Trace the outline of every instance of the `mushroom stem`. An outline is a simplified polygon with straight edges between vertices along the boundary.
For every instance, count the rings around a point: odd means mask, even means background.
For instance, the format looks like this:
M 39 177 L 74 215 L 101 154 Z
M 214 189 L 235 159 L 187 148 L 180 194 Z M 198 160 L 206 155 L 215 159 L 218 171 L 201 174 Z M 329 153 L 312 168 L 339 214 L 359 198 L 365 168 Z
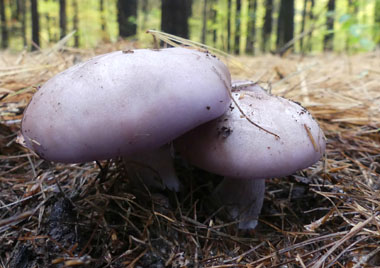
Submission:
M 214 192 L 217 200 L 219 200 L 222 205 L 226 206 L 228 212 L 231 218 L 239 220 L 239 229 L 254 229 L 258 223 L 258 219 L 263 204 L 265 189 L 265 179 L 248 179 L 225 177 L 224 179 Z
M 136 154 L 124 158 L 124 163 L 126 167 L 128 175 L 133 181 L 142 182 L 149 187 L 163 189 L 167 188 L 174 191 L 178 192 L 180 188 L 180 182 L 177 176 L 174 168 L 170 145 L 164 145 L 158 149 L 148 152 Z

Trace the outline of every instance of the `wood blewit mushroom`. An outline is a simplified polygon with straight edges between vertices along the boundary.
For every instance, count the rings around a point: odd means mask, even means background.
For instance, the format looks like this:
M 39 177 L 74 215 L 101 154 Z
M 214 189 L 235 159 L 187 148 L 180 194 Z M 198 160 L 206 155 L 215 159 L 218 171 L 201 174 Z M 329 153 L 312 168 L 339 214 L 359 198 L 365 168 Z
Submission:
M 146 186 L 149 188 L 161 189 L 162 190 L 166 188 L 173 191 L 177 192 L 180 190 L 181 184 L 176 174 L 173 159 L 172 147 L 169 143 L 157 149 L 146 152 L 133 154 L 125 157 L 123 157 L 123 163 L 126 168 L 126 171 L 129 177 L 133 182 L 137 182 L 137 185 Z
M 22 122 L 21 133 L 25 146 L 37 153 L 42 158 L 56 162 L 73 163 L 114 158 L 121 156 L 130 156 L 141 162 L 151 163 L 153 159 L 161 158 L 161 162 L 171 156 L 161 157 L 166 151 L 160 147 L 189 130 L 221 115 L 228 109 L 231 83 L 229 69 L 217 58 L 208 52 L 185 48 L 171 48 L 156 50 L 142 49 L 114 52 L 98 56 L 87 61 L 74 66 L 55 76 L 45 83 L 34 96 L 26 109 Z M 163 185 L 175 190 L 179 190 L 179 183 L 171 163 L 167 162 L 164 166 L 159 166 L 158 173 L 162 173 Z M 147 183 L 153 180 L 145 172 Z
M 54 162 L 75 163 L 113 158 L 147 152 L 157 149 L 184 133 L 204 123 L 220 116 L 227 110 L 230 103 L 229 93 L 231 84 L 229 70 L 219 59 L 207 52 L 184 48 L 171 48 L 156 50 L 142 49 L 114 52 L 98 56 L 70 68 L 58 74 L 45 83 L 33 97 L 24 113 L 21 130 L 26 146 L 43 158 Z
M 298 104 L 280 97 L 270 95 L 257 85 L 248 83 L 248 87 L 238 87 L 232 93 L 234 99 L 244 114 L 244 116 L 235 104 L 230 104 L 230 109 L 221 117 L 203 125 L 178 138 L 174 143 L 181 156 L 194 165 L 207 171 L 221 175 L 226 177 L 215 191 L 215 195 L 228 209 L 232 217 L 239 219 L 239 229 L 254 229 L 263 203 L 265 184 L 265 179 L 289 175 L 298 170 L 308 167 L 319 160 L 325 151 L 325 140 L 323 132 L 307 110 Z M 258 128 L 253 122 L 264 129 Z

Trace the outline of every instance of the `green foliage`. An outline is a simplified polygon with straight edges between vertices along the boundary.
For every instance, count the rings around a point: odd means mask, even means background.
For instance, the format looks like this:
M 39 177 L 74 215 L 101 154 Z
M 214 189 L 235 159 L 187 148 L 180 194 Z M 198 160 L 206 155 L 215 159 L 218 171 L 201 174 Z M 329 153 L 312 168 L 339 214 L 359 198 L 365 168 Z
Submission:
M 376 0 L 374 11 L 374 16 L 375 22 L 374 29 L 373 33 L 374 31 L 373 37 L 374 35 L 374 40 L 377 45 L 380 45 L 380 0 Z
M 363 24 L 364 23 L 359 23 L 356 17 L 350 14 L 345 13 L 341 16 L 338 21 L 341 25 L 340 30 L 346 32 L 347 38 L 347 47 L 348 47 L 354 50 L 365 51 L 369 51 L 375 48 L 375 43 L 371 36 L 371 32 L 372 28 L 371 25 Z
M 356 52 L 373 50 L 380 42 L 380 0 L 336 0 L 336 8 L 334 12 L 327 12 L 327 0 L 315 1 L 315 5 L 311 11 L 311 1 L 307 1 L 307 14 L 313 12 L 313 18 L 306 16 L 303 32 L 307 32 L 312 29 L 311 40 L 308 35 L 304 37 L 303 43 L 311 48 L 310 52 L 321 52 L 323 48 L 323 38 L 328 32 L 325 27 L 325 22 L 328 17 L 334 18 L 334 50 Z M 76 0 L 78 4 L 78 27 L 76 35 L 80 38 L 80 46 L 84 48 L 90 48 L 98 46 L 103 42 L 114 42 L 118 40 L 117 8 L 117 0 L 104 0 L 104 8 L 102 13 L 100 9 L 100 0 Z M 249 9 L 249 0 L 241 0 L 241 19 L 236 20 L 236 0 L 232 0 L 231 18 L 231 35 L 230 42 L 233 49 L 236 30 L 236 21 L 240 22 L 240 51 L 244 52 L 247 38 L 249 34 L 247 25 L 255 16 L 256 22 L 256 40 L 255 47 L 257 52 L 261 46 L 263 21 L 266 9 L 265 0 L 257 0 L 257 10 L 255 15 Z M 227 0 L 207 0 L 208 8 L 206 44 L 225 50 L 227 46 Z M 59 22 L 59 1 L 55 0 L 39 0 L 40 31 L 41 47 L 46 47 L 58 41 L 60 35 Z M 129 18 L 137 24 L 138 32 L 136 37 L 143 46 L 151 46 L 151 37 L 145 34 L 147 29 L 160 29 L 161 5 L 161 0 L 145 0 L 139 2 L 137 18 Z M 7 27 L 10 31 L 10 49 L 18 51 L 23 49 L 22 26 L 21 22 L 14 18 L 10 19 L 16 10 L 13 0 L 7 0 L 6 7 Z M 190 38 L 196 41 L 200 41 L 202 28 L 202 11 L 204 0 L 193 0 L 192 16 L 189 20 Z M 305 0 L 295 0 L 295 36 L 301 35 L 302 13 Z M 67 34 L 74 29 L 73 23 L 74 15 L 73 0 L 67 0 Z M 280 1 L 274 1 L 275 5 L 273 16 L 273 29 L 269 45 L 270 49 L 275 47 L 277 14 Z M 26 34 L 29 47 L 31 44 L 30 3 L 26 0 Z M 294 52 L 301 52 L 299 42 L 295 42 Z M 68 46 L 74 46 L 74 40 L 70 40 Z M 143 2 L 146 1 L 147 5 L 143 7 Z

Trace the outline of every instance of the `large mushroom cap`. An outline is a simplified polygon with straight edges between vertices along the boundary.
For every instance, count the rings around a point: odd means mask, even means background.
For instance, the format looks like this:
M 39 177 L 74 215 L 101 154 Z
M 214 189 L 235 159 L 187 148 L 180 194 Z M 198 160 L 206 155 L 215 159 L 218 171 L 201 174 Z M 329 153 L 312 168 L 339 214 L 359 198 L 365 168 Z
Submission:
M 228 90 L 230 90 L 230 74 L 225 65 L 211 54 L 184 48 L 169 48 L 171 49 L 149 50 L 119 51 L 99 56 L 70 68 L 50 79 L 33 97 L 24 114 L 22 125 L 22 132 L 27 146 L 45 159 L 61 162 L 81 162 L 105 159 L 155 149 L 197 126 L 221 115 L 226 111 L 230 102 Z
M 296 171 L 307 167 L 319 160 L 325 150 L 325 142 L 323 132 L 307 110 L 298 104 L 280 97 L 272 96 L 267 93 L 258 86 L 251 87 L 233 92 L 233 97 L 244 112 L 254 123 L 271 132 L 277 134 L 279 138 L 251 124 L 241 113 L 234 104 L 230 104 L 230 109 L 221 117 L 203 125 L 185 134 L 175 141 L 175 145 L 183 157 L 196 166 L 217 174 L 229 177 L 242 178 L 268 178 L 289 175 Z

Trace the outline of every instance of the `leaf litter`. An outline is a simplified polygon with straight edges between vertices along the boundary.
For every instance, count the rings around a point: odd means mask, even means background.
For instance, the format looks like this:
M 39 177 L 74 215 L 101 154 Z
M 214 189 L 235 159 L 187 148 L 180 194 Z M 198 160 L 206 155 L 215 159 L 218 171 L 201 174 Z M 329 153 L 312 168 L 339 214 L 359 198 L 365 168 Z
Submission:
M 326 153 L 323 159 L 311 167 L 288 177 L 267 180 L 266 196 L 258 227 L 253 231 L 237 231 L 235 222 L 230 222 L 223 214 L 223 208 L 215 207 L 209 197 L 221 178 L 184 164 L 181 159 L 176 159 L 176 168 L 184 186 L 180 194 L 168 191 L 152 192 L 145 188 L 137 188 L 130 184 L 126 171 L 118 159 L 84 164 L 53 164 L 38 158 L 16 142 L 23 111 L 38 87 L 59 72 L 92 56 L 118 49 L 126 51 L 140 47 L 138 43 L 121 42 L 111 45 L 106 44 L 92 50 L 72 49 L 60 42 L 50 49 L 16 54 L 0 52 L 0 98 L 0 267 L 70 267 L 75 266 L 114 267 L 282 267 L 289 265 L 300 267 L 372 267 L 380 265 L 380 217 L 379 213 L 380 203 L 380 51 L 349 56 L 329 54 L 310 56 L 288 55 L 284 57 L 265 55 L 255 57 L 241 56 L 233 59 L 237 64 L 229 64 L 234 79 L 248 79 L 258 83 L 273 93 L 299 102 L 308 109 L 324 131 L 327 139 Z

